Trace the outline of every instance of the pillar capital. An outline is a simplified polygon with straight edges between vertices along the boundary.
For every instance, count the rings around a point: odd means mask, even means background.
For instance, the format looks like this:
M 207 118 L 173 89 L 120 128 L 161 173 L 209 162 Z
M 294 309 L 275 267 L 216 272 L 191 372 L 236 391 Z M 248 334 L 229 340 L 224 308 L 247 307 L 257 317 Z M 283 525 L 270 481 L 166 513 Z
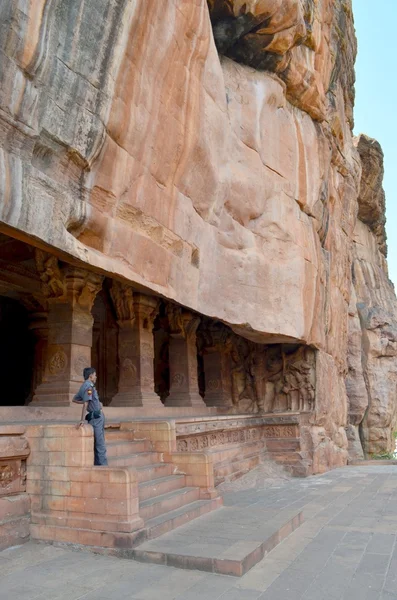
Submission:
M 186 338 L 191 337 L 195 337 L 197 329 L 200 323 L 200 317 L 194 313 L 172 303 L 168 303 L 166 307 L 166 311 L 169 323 L 170 331 L 170 335 L 174 337 Z
M 135 321 L 134 302 L 134 296 L 132 286 L 117 281 L 113 281 L 110 291 L 116 313 L 117 320 L 119 327 L 132 327 Z
M 159 299 L 155 297 L 146 295 L 144 294 L 138 293 L 134 295 L 134 311 L 135 317 L 137 321 L 142 322 L 142 326 L 151 331 L 152 331 L 155 319 L 158 313 L 159 309 Z
M 41 281 L 42 293 L 48 304 L 55 303 L 66 303 L 79 310 L 90 312 L 96 297 L 102 286 L 103 277 L 97 274 L 87 270 L 69 265 L 61 265 L 57 257 L 46 252 L 37 249 L 35 254 L 36 266 Z

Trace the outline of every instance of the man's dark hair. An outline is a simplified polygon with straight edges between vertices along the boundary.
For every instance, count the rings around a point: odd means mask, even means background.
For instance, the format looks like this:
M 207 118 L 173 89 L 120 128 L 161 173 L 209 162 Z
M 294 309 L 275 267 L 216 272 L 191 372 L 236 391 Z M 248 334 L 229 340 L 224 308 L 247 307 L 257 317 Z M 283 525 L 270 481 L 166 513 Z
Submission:
M 96 373 L 96 369 L 92 367 L 86 367 L 88 368 L 84 368 L 83 373 L 84 380 L 87 380 L 91 374 Z

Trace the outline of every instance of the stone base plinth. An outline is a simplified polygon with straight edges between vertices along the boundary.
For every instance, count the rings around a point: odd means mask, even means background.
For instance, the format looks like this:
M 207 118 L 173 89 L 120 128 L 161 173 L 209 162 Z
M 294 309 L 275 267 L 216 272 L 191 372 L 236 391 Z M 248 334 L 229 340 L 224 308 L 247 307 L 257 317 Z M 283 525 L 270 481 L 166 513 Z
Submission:
M 118 392 L 113 398 L 111 402 L 111 407 L 134 407 L 141 408 L 139 407 L 148 408 L 163 408 L 163 405 L 159 397 L 155 392 L 151 393 L 139 394 L 135 392 Z
M 182 453 L 203 452 L 209 452 L 213 459 L 215 485 L 238 478 L 251 470 L 266 460 L 271 460 L 280 465 L 287 471 L 296 476 L 306 476 L 312 473 L 312 461 L 311 456 L 302 443 L 301 434 L 301 421 L 303 416 L 298 413 L 282 413 L 265 415 L 230 415 L 192 421 L 176 422 L 176 437 L 177 451 Z
M 171 392 L 167 398 L 165 404 L 166 407 L 194 407 L 200 408 L 207 407 L 203 399 L 199 393 Z
M 68 380 L 60 384 L 59 382 L 46 382 L 41 384 L 37 389 L 30 406 L 49 406 L 47 407 L 71 406 L 74 397 L 82 384 L 82 381 L 78 381 L 74 382 Z
M 247 519 L 246 507 L 239 509 L 232 506 L 213 513 L 207 517 L 204 522 L 206 528 L 203 532 L 200 539 L 200 545 L 205 552 L 201 552 L 197 545 L 189 544 L 189 531 L 191 527 L 191 537 L 197 536 L 197 523 L 185 525 L 183 537 L 188 541 L 184 544 L 177 532 L 144 543 L 132 552 L 132 557 L 138 561 L 172 566 L 177 568 L 197 570 L 225 575 L 241 577 L 253 567 L 303 523 L 303 513 L 299 511 L 274 511 L 274 517 L 267 522 L 262 521 L 257 523 L 257 533 L 254 538 L 250 537 L 250 541 L 241 542 L 241 538 L 233 537 L 233 530 L 240 533 L 246 527 Z M 228 533 L 225 526 L 225 509 L 228 513 L 233 526 Z M 253 514 L 253 521 L 258 518 Z M 214 547 L 214 539 L 218 541 Z
M 107 421 L 124 421 L 157 417 L 164 419 L 187 418 L 206 418 L 217 415 L 217 408 L 209 408 L 204 405 L 200 407 L 164 407 L 160 402 L 160 406 L 154 407 L 149 407 L 114 406 L 110 405 L 104 407 L 105 417 Z M 46 422 L 59 423 L 63 422 L 70 423 L 79 421 L 81 414 L 81 406 L 74 404 L 70 405 L 44 406 L 33 404 L 27 406 L 7 407 L 0 407 L 0 422 L 17 423 Z
M 6 548 L 24 543 L 28 541 L 30 536 L 29 528 L 30 520 L 30 499 L 28 495 L 24 493 L 19 495 L 0 497 L 0 551 Z

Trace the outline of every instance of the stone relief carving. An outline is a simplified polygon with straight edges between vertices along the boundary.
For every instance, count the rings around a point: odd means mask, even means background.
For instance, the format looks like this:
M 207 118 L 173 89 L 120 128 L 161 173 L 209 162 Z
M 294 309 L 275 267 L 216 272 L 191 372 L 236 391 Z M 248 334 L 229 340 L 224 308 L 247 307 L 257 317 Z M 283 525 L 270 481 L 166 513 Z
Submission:
M 74 367 L 75 373 L 80 375 L 83 371 L 85 367 L 89 366 L 88 363 L 87 357 L 83 355 L 79 355 L 75 358 L 74 363 Z
M 13 464 L 7 464 L 1 465 L 0 463 L 0 488 L 6 488 L 10 485 L 14 478 L 18 475 L 13 467 Z
M 102 287 L 103 277 L 91 272 L 75 268 L 67 268 L 65 272 L 66 285 L 67 289 L 67 296 L 72 302 L 76 306 L 90 313 L 96 297 Z
M 229 430 L 228 431 L 206 432 L 196 435 L 192 435 L 178 438 L 177 443 L 177 450 L 181 452 L 198 451 L 218 446 L 227 445 L 235 443 L 243 443 L 251 441 L 258 441 L 270 438 L 294 438 L 298 435 L 296 426 L 290 425 L 258 425 L 260 426 L 241 429 Z
M 184 322 L 182 316 L 182 308 L 171 303 L 166 303 L 166 314 L 168 318 L 169 329 L 170 333 L 174 335 L 178 334 L 180 335 L 184 335 Z
M 206 392 L 221 388 L 230 390 L 231 399 L 234 412 L 253 413 L 261 412 L 312 411 L 314 407 L 315 397 L 315 350 L 309 347 L 283 344 L 261 345 L 245 339 L 237 335 L 221 323 L 216 323 L 204 318 L 198 332 L 197 349 L 201 356 L 217 352 L 227 358 L 226 362 L 229 366 L 216 372 L 206 373 L 205 388 Z
M 66 288 L 64 274 L 61 270 L 57 257 L 39 249 L 36 249 L 35 254 L 36 267 L 42 284 L 43 295 L 47 298 L 58 298 L 64 296 L 66 292 Z
M 66 353 L 62 350 L 58 350 L 48 359 L 48 370 L 52 375 L 56 375 L 64 371 L 68 363 L 68 359 Z
M 137 371 L 136 366 L 135 366 L 130 358 L 125 358 L 122 363 L 121 367 L 122 375 L 125 383 L 126 382 L 127 382 L 131 385 L 135 384 L 137 380 Z
M 235 336 L 232 341 L 232 347 L 230 352 L 231 362 L 232 400 L 234 407 L 240 411 L 247 412 L 259 412 L 258 403 L 257 388 L 255 378 L 255 349 L 253 344 L 242 338 Z
M 110 289 L 110 293 L 113 301 L 119 323 L 126 321 L 133 324 L 135 320 L 133 291 L 131 286 L 121 283 L 117 281 L 113 281 Z
M 312 411 L 314 407 L 315 395 L 315 357 L 314 350 L 308 347 L 300 347 L 295 351 L 288 354 L 282 346 L 277 350 L 271 349 L 266 364 L 267 371 L 264 376 L 265 384 L 264 408 L 269 412 L 294 411 Z
M 196 334 L 197 329 L 200 323 L 200 318 L 199 316 L 171 303 L 167 303 L 166 308 L 166 312 L 168 319 L 170 335 L 186 338 Z
M 42 284 L 42 293 L 47 300 L 63 300 L 72 304 L 84 310 L 91 311 L 95 299 L 102 286 L 103 277 L 95 273 L 81 269 L 69 266 L 61 266 L 57 257 L 39 249 L 36 249 L 35 254 L 36 267 Z

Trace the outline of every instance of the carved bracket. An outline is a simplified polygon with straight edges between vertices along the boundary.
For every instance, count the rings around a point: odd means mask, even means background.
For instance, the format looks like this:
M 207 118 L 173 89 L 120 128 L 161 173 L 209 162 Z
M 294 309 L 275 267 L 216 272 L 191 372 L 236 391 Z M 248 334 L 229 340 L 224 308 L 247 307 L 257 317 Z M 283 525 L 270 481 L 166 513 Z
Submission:
M 57 257 L 37 248 L 35 251 L 35 257 L 36 267 L 41 281 L 42 291 L 45 298 L 49 300 L 64 297 L 66 294 L 66 287 L 64 275 L 60 267 Z
M 166 306 L 166 311 L 169 323 L 170 330 L 170 334 L 175 337 L 182 337 L 187 338 L 195 334 L 200 323 L 200 317 L 189 311 L 187 311 L 169 302 Z
M 132 326 L 135 320 L 134 305 L 134 295 L 131 286 L 117 281 L 113 281 L 110 291 L 117 317 L 120 327 L 124 323 L 128 323 Z
M 73 306 L 77 306 L 84 310 L 91 311 L 96 296 L 102 287 L 103 277 L 95 273 L 67 265 L 61 266 L 57 257 L 39 249 L 36 249 L 35 254 L 36 266 L 41 282 L 43 296 L 49 301 L 61 301 L 70 302 Z

